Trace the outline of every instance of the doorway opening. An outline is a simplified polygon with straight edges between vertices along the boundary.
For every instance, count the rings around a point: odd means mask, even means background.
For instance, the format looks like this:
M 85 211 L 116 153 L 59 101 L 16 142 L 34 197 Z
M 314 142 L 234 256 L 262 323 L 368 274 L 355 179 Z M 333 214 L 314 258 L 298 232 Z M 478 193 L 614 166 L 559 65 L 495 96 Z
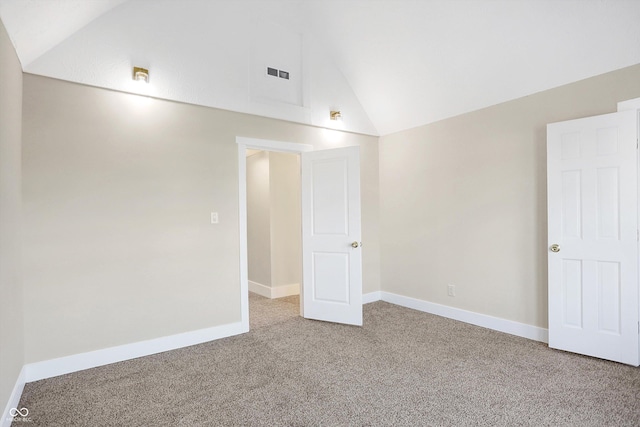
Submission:
M 247 248 L 249 304 L 250 325 L 251 329 L 277 323 L 300 314 L 299 304 L 300 286 L 302 278 L 301 190 L 300 185 L 301 175 L 299 154 L 253 149 L 246 149 L 247 227 Z
M 300 289 L 300 316 L 310 319 L 361 326 L 362 322 L 362 268 L 360 198 L 360 155 L 358 146 L 352 146 L 316 151 L 309 145 L 237 137 L 238 150 L 239 210 L 241 319 L 243 331 L 249 331 L 248 293 L 249 287 L 248 269 L 247 218 L 247 172 L 246 149 L 253 149 L 296 154 L 300 156 L 300 205 L 302 232 L 302 279 Z
M 240 271 L 241 311 L 242 327 L 246 333 L 249 329 L 249 291 L 267 298 L 274 298 L 300 295 L 302 290 L 301 228 L 300 221 L 301 210 L 300 171 L 300 153 L 314 150 L 311 145 L 237 137 L 239 182 Z M 302 315 L 302 302 L 300 300 L 298 314 Z

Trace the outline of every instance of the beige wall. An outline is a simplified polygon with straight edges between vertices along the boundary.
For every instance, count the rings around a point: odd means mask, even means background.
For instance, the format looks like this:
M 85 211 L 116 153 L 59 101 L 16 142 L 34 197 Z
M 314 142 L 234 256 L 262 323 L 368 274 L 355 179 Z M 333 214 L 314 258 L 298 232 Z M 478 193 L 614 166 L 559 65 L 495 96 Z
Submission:
M 271 286 L 271 219 L 270 186 L 270 164 L 269 153 L 265 151 L 260 151 L 246 158 L 247 184 L 247 232 L 248 280 L 267 286 Z
M 0 415 L 4 409 L 4 406 L 9 399 L 24 362 L 23 315 L 23 305 L 21 259 L 21 147 L 22 95 L 23 79 L 22 68 L 2 22 L 0 22 Z
M 261 151 L 247 157 L 247 223 L 248 257 L 248 280 L 270 287 L 301 284 L 301 211 L 300 188 L 300 167 L 298 154 Z
M 79 85 L 26 74 L 24 80 L 24 111 L 23 164 L 25 296 L 29 303 L 25 308 L 26 362 L 34 362 L 187 331 L 240 321 L 237 151 L 236 136 L 306 143 L 319 148 L 361 145 L 362 171 L 363 238 L 370 243 L 364 255 L 364 292 L 379 290 L 377 138 L 340 132 L 225 111 L 152 99 Z M 209 219 L 210 211 L 218 211 L 220 223 L 212 226 Z
M 286 153 L 269 152 L 271 199 L 271 247 L 272 283 L 273 287 L 297 284 L 301 284 L 302 268 L 301 204 L 300 193 L 300 164 L 298 155 Z
M 614 112 L 618 101 L 640 97 L 640 65 L 638 65 L 424 126 L 380 138 L 381 264 L 382 290 L 541 327 L 547 327 L 546 123 Z M 447 284 L 456 285 L 457 297 L 447 297 Z

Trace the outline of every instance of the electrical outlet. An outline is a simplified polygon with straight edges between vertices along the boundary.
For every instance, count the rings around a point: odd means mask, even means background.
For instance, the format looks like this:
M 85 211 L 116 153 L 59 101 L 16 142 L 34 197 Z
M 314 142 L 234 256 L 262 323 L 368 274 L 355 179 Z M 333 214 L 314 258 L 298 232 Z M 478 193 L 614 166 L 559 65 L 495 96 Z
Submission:
M 219 221 L 218 217 L 218 213 L 216 212 L 211 212 L 211 224 L 217 224 Z
M 455 285 L 447 285 L 447 290 L 448 296 L 455 297 Z

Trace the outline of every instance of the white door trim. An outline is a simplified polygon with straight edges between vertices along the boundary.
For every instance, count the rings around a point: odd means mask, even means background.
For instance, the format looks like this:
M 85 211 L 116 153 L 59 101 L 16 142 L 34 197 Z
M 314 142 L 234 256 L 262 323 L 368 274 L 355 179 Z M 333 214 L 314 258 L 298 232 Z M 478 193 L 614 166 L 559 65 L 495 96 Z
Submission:
M 249 332 L 248 278 L 248 260 L 247 237 L 247 204 L 246 159 L 246 148 L 298 154 L 303 152 L 314 151 L 312 145 L 243 137 L 236 136 L 236 142 L 238 145 L 238 150 L 239 216 L 239 237 L 240 284 L 241 322 L 243 332 Z
M 618 112 L 622 111 L 631 110 L 640 110 L 640 98 L 636 98 L 632 99 L 623 101 L 617 103 L 617 110 Z

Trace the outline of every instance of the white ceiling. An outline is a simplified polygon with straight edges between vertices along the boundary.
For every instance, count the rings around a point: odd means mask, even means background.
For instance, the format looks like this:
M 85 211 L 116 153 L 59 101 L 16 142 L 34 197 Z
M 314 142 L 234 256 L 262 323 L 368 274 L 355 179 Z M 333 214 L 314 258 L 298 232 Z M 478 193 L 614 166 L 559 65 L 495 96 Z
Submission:
M 131 65 L 149 66 L 152 83 L 142 91 L 151 96 L 357 132 L 383 135 L 418 126 L 635 64 L 640 62 L 640 0 L 221 0 L 0 0 L 0 16 L 8 31 L 26 72 L 107 88 L 140 93 L 142 89 L 130 80 Z M 301 58 L 301 76 L 293 76 L 292 82 L 301 87 L 299 104 L 258 98 L 254 95 L 261 91 L 263 61 L 287 63 L 286 45 L 294 46 L 299 38 L 302 48 Z M 328 111 L 337 108 L 344 112 L 344 122 L 329 122 Z
M 80 29 L 98 17 L 126 0 L 101 0 L 97 1 L 77 0 L 54 1 L 36 0 L 16 0 L 10 1 L 0 0 L 0 16 L 5 24 L 23 65 L 27 65 Z

